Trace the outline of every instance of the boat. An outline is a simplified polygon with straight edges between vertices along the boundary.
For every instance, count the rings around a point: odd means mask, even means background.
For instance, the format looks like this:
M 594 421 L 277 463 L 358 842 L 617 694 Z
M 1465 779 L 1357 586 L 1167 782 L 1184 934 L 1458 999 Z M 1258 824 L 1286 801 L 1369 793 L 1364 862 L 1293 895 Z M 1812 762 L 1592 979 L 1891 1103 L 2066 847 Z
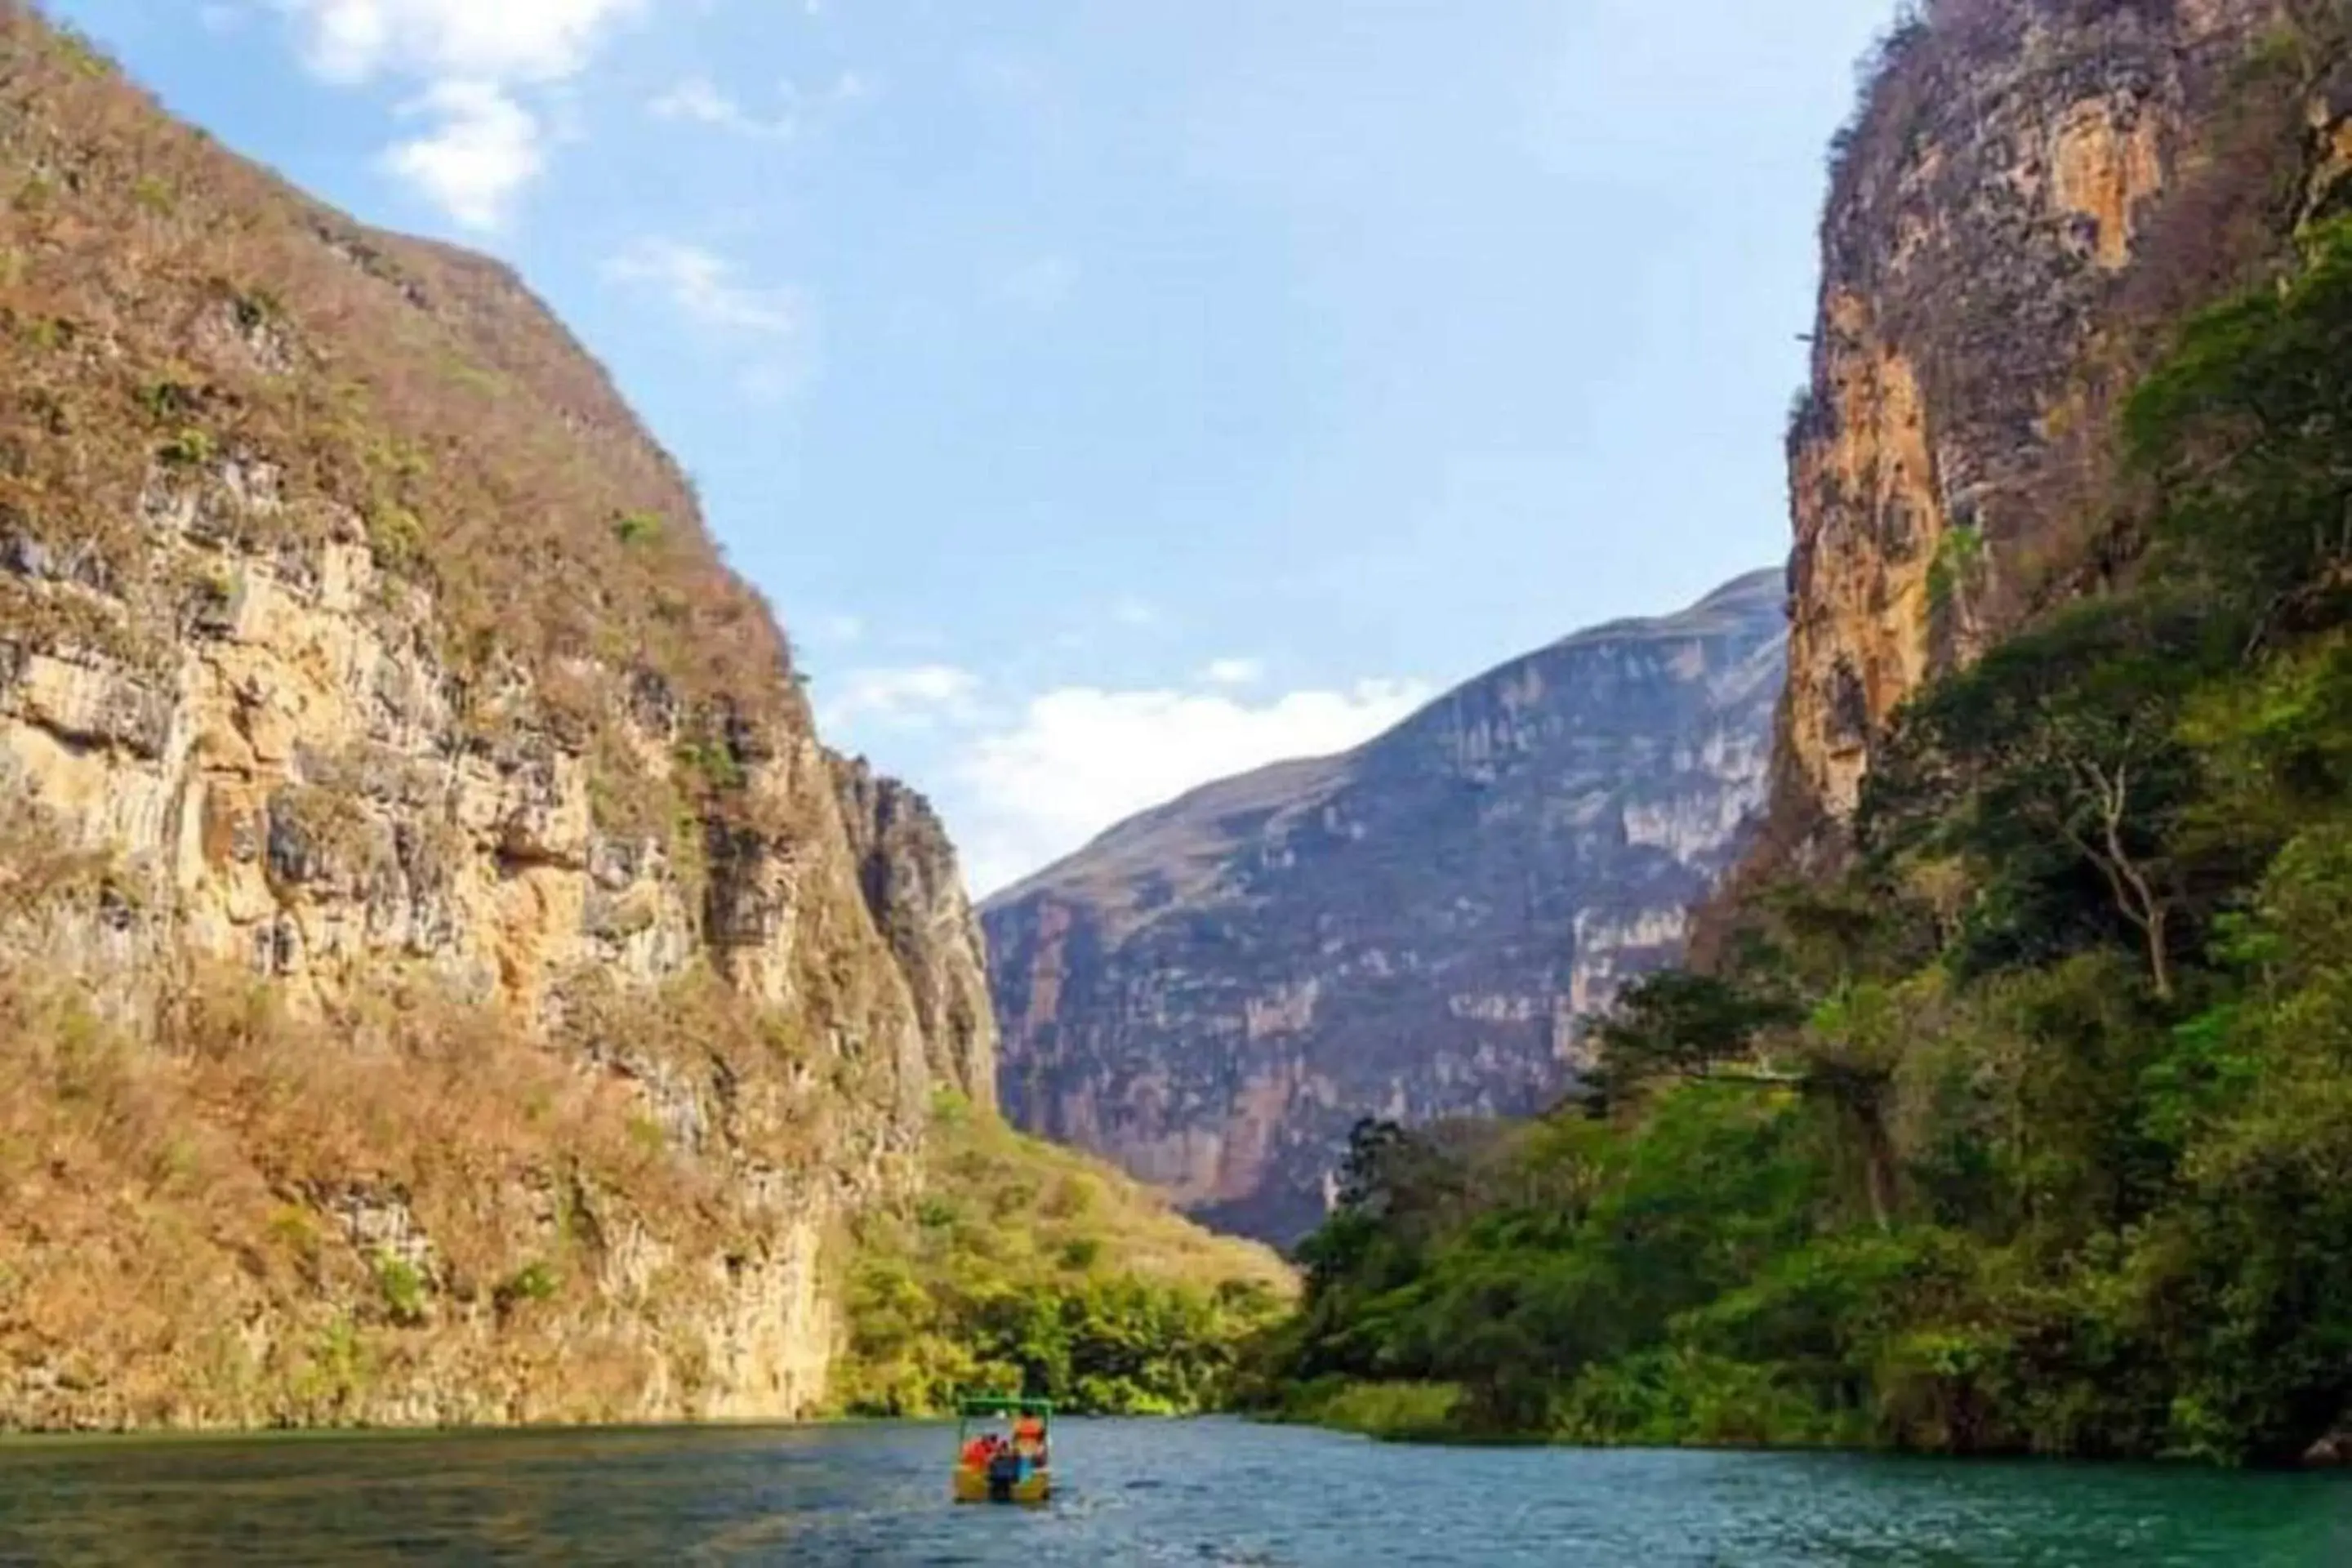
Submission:
M 960 1402 L 952 1492 L 956 1502 L 1045 1503 L 1052 1495 L 1047 1432 L 1052 1414 L 1051 1403 L 1046 1400 L 1001 1396 L 966 1397 Z

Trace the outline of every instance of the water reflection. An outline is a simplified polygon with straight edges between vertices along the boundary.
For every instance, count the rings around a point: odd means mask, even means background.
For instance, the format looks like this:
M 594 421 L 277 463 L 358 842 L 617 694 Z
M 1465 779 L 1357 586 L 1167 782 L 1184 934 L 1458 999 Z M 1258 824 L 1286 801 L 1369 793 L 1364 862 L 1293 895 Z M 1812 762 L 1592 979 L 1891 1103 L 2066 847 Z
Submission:
M 0 1447 L 0 1563 L 95 1565 L 425 1563 L 461 1564 L 1070 1563 L 1426 1564 L 1863 1565 L 2313 1568 L 2352 1563 L 2352 1487 L 2338 1479 L 2054 1466 L 1970 1466 L 1859 1458 L 1394 1448 L 1326 1434 L 1220 1423 L 1070 1422 L 1056 1428 L 1065 1494 L 1047 1510 L 953 1507 L 945 1500 L 948 1432 L 902 1424 L 821 1429 L 543 1433 L 361 1439 L 25 1443 Z

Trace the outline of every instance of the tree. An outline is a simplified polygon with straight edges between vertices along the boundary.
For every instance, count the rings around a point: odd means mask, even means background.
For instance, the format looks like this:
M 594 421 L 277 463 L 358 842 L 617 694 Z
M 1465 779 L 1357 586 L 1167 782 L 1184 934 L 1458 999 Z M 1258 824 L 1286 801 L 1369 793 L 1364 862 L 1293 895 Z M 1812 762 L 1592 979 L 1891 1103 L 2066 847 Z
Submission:
M 1902 1045 L 1910 1029 L 1926 1021 L 1912 1011 L 1920 997 L 1916 989 L 1900 991 L 1871 982 L 1847 986 L 1823 1003 L 1809 1020 L 1800 1048 L 1799 1087 L 1808 1098 L 1829 1108 L 1862 1162 L 1865 1199 L 1874 1223 L 1883 1232 L 1891 1226 L 1898 1198 L 1899 1162 L 1888 1114 Z
M 2133 931 L 2159 998 L 2174 993 L 2173 954 L 2185 888 L 2171 844 L 2180 814 L 2195 797 L 2194 760 L 2177 734 L 2180 709 L 2198 672 L 2210 666 L 2209 645 L 2184 605 L 2145 596 L 2095 601 L 2068 609 L 2037 630 L 2012 639 L 1930 690 L 1906 715 L 1905 723 L 1929 755 L 1923 789 L 1930 800 L 1958 802 L 1931 831 L 1981 868 L 2032 867 L 2039 850 L 2053 843 L 2096 876 L 2114 914 Z
M 1347 1150 L 1339 1170 L 1336 1197 L 1339 1209 L 1375 1219 L 1388 1213 L 1394 1193 L 1399 1166 L 1412 1138 L 1402 1124 L 1389 1119 L 1365 1117 L 1350 1129 Z
M 2159 565 L 2193 584 L 2207 616 L 2234 630 L 2249 654 L 2286 632 L 2339 621 L 2352 576 L 2352 217 L 2322 225 L 2307 240 L 2308 265 L 2284 289 L 2257 290 L 2205 313 L 2190 324 L 2172 358 L 2135 393 L 2126 410 L 2126 450 L 2135 468 L 2159 489 L 2153 529 Z
M 1669 969 L 1648 976 L 1627 993 L 1617 1014 L 1601 1026 L 1604 1080 L 1621 1087 L 1663 1079 L 1734 1083 L 1759 1089 L 1791 1089 L 1829 1109 L 1861 1155 L 1869 1211 L 1882 1230 L 1891 1224 L 1895 1199 L 1897 1161 L 1886 1115 L 1900 1036 L 1900 1014 L 1886 988 L 1873 984 L 1843 986 L 1809 1016 L 1790 1001 L 1731 980 Z M 1768 1058 L 1764 1044 L 1779 1034 L 1788 1034 L 1788 1049 Z
M 1615 1011 L 1598 1026 L 1601 1079 L 1612 1098 L 1643 1081 L 1662 1078 L 1712 1077 L 1722 1065 L 1751 1053 L 1757 1038 L 1765 1032 L 1794 1025 L 1804 1016 L 1790 1002 L 1759 992 L 1738 981 L 1669 968 L 1643 977 L 1622 994 Z

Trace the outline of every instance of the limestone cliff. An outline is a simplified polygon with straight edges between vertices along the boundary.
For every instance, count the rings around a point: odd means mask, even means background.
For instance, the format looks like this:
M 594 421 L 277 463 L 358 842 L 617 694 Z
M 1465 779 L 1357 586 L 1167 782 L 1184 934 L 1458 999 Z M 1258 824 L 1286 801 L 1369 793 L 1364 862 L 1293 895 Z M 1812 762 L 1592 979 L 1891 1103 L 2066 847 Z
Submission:
M 835 758 L 831 761 L 868 910 L 901 965 L 928 1047 L 931 1079 L 991 1111 L 996 1105 L 996 1029 L 988 993 L 981 929 L 967 897 L 955 854 L 940 820 L 924 796 L 895 780 L 876 774 L 863 759 Z
M 828 1252 L 845 1217 L 909 1178 L 935 1070 L 982 1085 L 990 1043 L 950 851 L 915 802 L 824 752 L 766 608 L 718 562 L 682 476 L 638 427 L 599 368 L 502 267 L 360 227 L 171 121 L 88 47 L 8 0 L 0 15 L 0 1426 L 792 1415 L 819 1398 L 833 1342 Z
M 992 900 L 982 911 L 1003 1043 L 1000 1092 L 1021 1126 L 1106 1154 L 1218 1226 L 1287 1242 L 1317 1222 L 1348 1130 L 1359 1117 L 1528 1112 L 1558 1094 L 1578 1060 L 1579 1021 L 1608 1002 L 1623 980 L 1677 953 L 1686 909 L 1727 864 L 1764 791 L 1769 728 L 1783 659 L 1781 576 L 1744 577 L 1684 614 L 1585 631 L 1471 681 L 1351 754 L 1288 763 L 1209 786 L 1112 829 L 1079 854 Z
M 1855 808 L 1874 742 L 1897 705 L 1927 679 L 2128 554 L 2105 500 L 2113 400 L 2172 321 L 2262 265 L 2291 227 L 2294 195 L 2276 182 L 2275 149 L 2336 122 L 2336 112 L 2288 23 L 2326 5 L 2262 0 L 1935 0 L 1887 42 L 1857 121 L 1840 142 L 1822 233 L 1823 273 L 1811 384 L 1790 432 L 1794 543 L 1790 651 L 1767 858 L 1801 864 Z

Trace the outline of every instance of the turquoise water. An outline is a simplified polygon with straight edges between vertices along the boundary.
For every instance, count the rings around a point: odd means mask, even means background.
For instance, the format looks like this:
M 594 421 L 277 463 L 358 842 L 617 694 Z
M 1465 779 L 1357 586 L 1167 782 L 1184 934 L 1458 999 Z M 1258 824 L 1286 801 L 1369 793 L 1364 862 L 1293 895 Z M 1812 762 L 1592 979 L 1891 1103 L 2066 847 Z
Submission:
M 2170 1468 L 1961 1464 L 1846 1457 L 1397 1447 L 1322 1432 L 1223 1422 L 1068 1422 L 1055 1430 L 1062 1497 L 1048 1510 L 952 1506 L 944 1500 L 952 1434 L 937 1426 L 898 1425 L 800 1429 L 518 1434 L 447 1437 L 177 1442 L 40 1442 L 0 1446 L 0 1563 L 246 1565 L 261 1563 L 874 1564 L 1603 1564 L 1617 1568 L 1780 1568 L 1797 1565 L 2132 1565 L 2151 1568 L 2352 1565 L 2352 1480 L 2336 1477 L 2237 1475 Z

